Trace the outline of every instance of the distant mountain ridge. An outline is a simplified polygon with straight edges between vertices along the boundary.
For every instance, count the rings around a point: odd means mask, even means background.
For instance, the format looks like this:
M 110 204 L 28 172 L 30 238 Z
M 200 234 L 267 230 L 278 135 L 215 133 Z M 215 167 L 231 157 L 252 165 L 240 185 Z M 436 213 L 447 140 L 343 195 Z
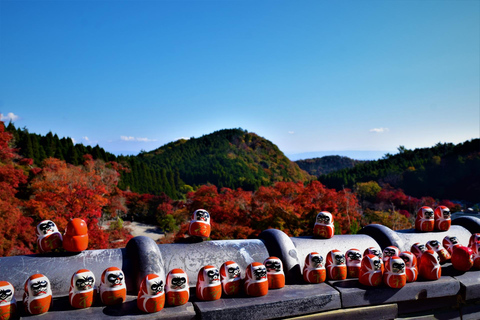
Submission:
M 324 156 L 324 157 L 295 161 L 299 166 L 300 168 L 304 170 L 310 174 L 318 177 L 319 176 L 343 169 L 352 168 L 356 165 L 366 162 L 367 161 L 355 160 L 347 157 L 336 155 L 332 156 Z

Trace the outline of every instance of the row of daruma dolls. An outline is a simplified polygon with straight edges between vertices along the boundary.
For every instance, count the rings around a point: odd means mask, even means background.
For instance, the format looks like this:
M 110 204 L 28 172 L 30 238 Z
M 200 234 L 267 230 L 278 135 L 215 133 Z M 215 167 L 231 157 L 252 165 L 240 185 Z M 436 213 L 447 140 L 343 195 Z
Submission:
M 270 257 L 262 263 L 254 262 L 249 265 L 246 270 L 246 277 L 242 281 L 240 268 L 238 264 L 232 261 L 225 262 L 219 271 L 216 267 L 209 265 L 200 269 L 196 287 L 196 295 L 199 300 L 219 300 L 222 294 L 231 296 L 238 295 L 241 291 L 242 285 L 246 294 L 252 296 L 262 296 L 267 294 L 269 289 L 277 289 L 285 287 L 285 277 L 281 260 L 275 257 Z M 69 301 L 72 307 L 81 309 L 91 307 L 100 296 L 101 304 L 108 305 L 122 304 L 125 300 L 127 293 L 124 274 L 122 270 L 116 267 L 109 267 L 102 273 L 99 288 L 95 287 L 95 276 L 90 270 L 82 269 L 74 273 L 71 278 L 69 293 Z M 173 269 L 168 273 L 165 286 L 164 279 L 157 274 L 148 274 L 141 283 L 137 298 L 137 307 L 144 312 L 150 313 L 160 311 L 165 306 L 165 301 L 172 306 L 182 305 L 188 302 L 190 294 L 188 275 L 181 269 Z M 28 278 L 24 286 L 23 305 L 27 314 L 36 315 L 48 312 L 52 303 L 52 293 L 49 279 L 44 274 L 35 274 Z M 8 281 L 0 281 L 0 320 L 15 318 L 17 306 L 14 296 L 14 287 Z

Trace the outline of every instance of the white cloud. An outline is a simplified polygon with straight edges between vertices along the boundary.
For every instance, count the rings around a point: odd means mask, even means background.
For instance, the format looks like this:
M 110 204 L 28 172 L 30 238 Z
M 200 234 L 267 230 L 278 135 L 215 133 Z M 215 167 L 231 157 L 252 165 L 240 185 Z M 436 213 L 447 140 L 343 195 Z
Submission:
M 378 133 L 382 133 L 387 132 L 390 130 L 387 128 L 375 128 L 368 130 L 371 132 Z
M 294 134 L 296 132 L 292 131 L 287 132 L 290 134 Z
M 89 141 L 89 138 L 86 136 L 82 137 L 82 139 L 86 140 L 84 141 Z
M 157 141 L 157 139 L 152 139 L 140 137 L 134 138 L 136 137 L 130 136 L 122 136 L 119 138 L 123 141 L 131 141 L 148 142 Z
M 73 144 L 77 144 L 77 142 L 74 138 L 70 138 Z
M 0 120 L 3 121 L 12 121 L 12 122 L 16 121 L 19 117 L 19 116 L 14 114 L 14 113 L 11 112 L 6 115 L 0 113 Z

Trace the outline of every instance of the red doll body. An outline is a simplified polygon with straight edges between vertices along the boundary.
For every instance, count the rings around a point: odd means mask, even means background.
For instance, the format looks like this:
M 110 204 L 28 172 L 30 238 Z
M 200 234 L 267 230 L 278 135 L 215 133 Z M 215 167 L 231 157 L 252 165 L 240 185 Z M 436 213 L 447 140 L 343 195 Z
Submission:
M 404 251 L 400 253 L 399 257 L 405 262 L 405 266 L 406 282 L 413 282 L 417 280 L 418 274 L 417 260 L 416 256 L 412 253 L 408 251 Z
M 17 309 L 15 296 L 14 295 L 15 290 L 12 284 L 6 281 L 0 281 L 0 320 L 8 320 L 16 317 L 16 309 Z
M 223 263 L 220 269 L 220 277 L 222 285 L 223 292 L 227 295 L 236 295 L 240 293 L 242 281 L 241 278 L 241 273 L 239 265 L 233 261 L 228 261 Z
M 99 287 L 100 297 L 103 304 L 108 305 L 112 305 L 119 304 L 123 303 L 126 299 L 126 287 L 125 282 L 124 275 L 123 271 L 116 267 L 109 267 L 102 273 L 100 286 Z
M 474 260 L 473 268 L 478 269 L 480 269 L 480 242 L 476 242 L 471 248 L 473 252 L 473 262 Z
M 252 296 L 265 296 L 268 292 L 268 287 L 267 272 L 266 267 L 262 264 L 258 262 L 253 262 L 247 266 L 245 279 L 244 288 L 246 294 Z
M 422 255 L 420 259 L 419 268 L 419 275 L 423 278 L 427 280 L 438 280 L 441 276 L 441 272 L 440 259 L 438 255 L 435 251 L 431 250 L 426 250 Z
M 458 238 L 454 236 L 454 237 L 445 236 L 442 242 L 443 246 L 449 253 L 451 255 L 455 246 L 459 246 L 461 245 L 458 240 Z
M 211 228 L 210 214 L 206 210 L 198 209 L 192 214 L 192 218 L 189 224 L 188 234 L 192 236 L 196 236 L 204 238 L 208 238 L 210 236 Z
M 37 240 L 37 244 L 39 248 L 42 253 L 49 252 L 53 250 L 61 247 L 62 245 L 63 238 L 56 225 L 53 221 L 49 220 L 43 220 L 38 224 L 36 228 Z
M 450 229 L 451 223 L 451 213 L 448 207 L 444 206 L 439 206 L 434 210 L 435 229 L 439 231 L 446 231 Z
M 480 242 L 480 233 L 476 233 L 472 234 L 469 240 L 469 242 L 468 247 L 472 248 L 474 244 L 475 243 Z
M 405 264 L 404 260 L 398 256 L 394 256 L 389 258 L 385 264 L 385 271 L 383 275 L 383 282 L 389 287 L 398 289 L 404 287 L 406 283 Z
M 69 292 L 69 300 L 72 307 L 77 308 L 87 308 L 91 307 L 94 301 L 95 291 L 95 277 L 93 273 L 89 270 L 85 269 L 81 269 L 72 275 Z
M 359 282 L 364 285 L 369 286 L 377 286 L 382 283 L 383 273 L 384 268 L 382 259 L 376 255 L 372 254 L 365 254 L 361 262 L 361 268 L 359 274 Z
M 324 264 L 324 259 L 320 254 L 316 252 L 312 252 L 306 256 L 305 263 L 303 269 L 303 278 L 305 282 L 312 283 L 321 283 L 325 281 L 326 277 L 326 270 Z
M 80 252 L 87 249 L 88 245 L 88 230 L 87 225 L 83 219 L 76 218 L 69 221 L 65 230 L 65 233 L 63 237 L 63 246 L 65 250 L 72 252 Z
M 267 277 L 269 289 L 279 289 L 285 287 L 285 275 L 283 271 L 283 265 L 280 259 L 272 256 L 266 259 L 263 264 L 264 264 L 267 270 Z
M 351 249 L 346 252 L 345 258 L 346 256 L 347 273 L 347 277 L 350 278 L 358 278 L 361 266 L 362 254 L 358 249 Z
M 415 255 L 417 259 L 417 263 L 419 264 L 420 262 L 420 258 L 424 251 L 425 253 L 426 249 L 425 245 L 418 243 L 414 243 L 411 247 L 410 252 L 411 252 Z
M 207 265 L 199 270 L 197 280 L 196 291 L 196 295 L 198 299 L 207 301 L 211 301 L 220 299 L 222 292 L 222 287 L 220 279 L 220 274 L 219 270 L 215 267 L 211 265 Z
M 189 299 L 189 294 L 188 275 L 181 269 L 177 268 L 170 271 L 167 276 L 166 281 L 166 291 L 167 303 L 172 306 L 176 306 L 186 304 Z
M 468 247 L 464 246 L 458 246 L 454 248 L 451 259 L 452 264 L 455 269 L 461 271 L 465 272 L 469 270 L 473 267 L 474 263 L 474 253 L 472 249 Z
M 23 302 L 26 313 L 34 315 L 41 314 L 48 312 L 52 302 L 52 293 L 49 279 L 45 276 L 41 274 L 36 274 L 29 277 L 25 283 L 24 287 L 25 291 L 23 298 Z
M 417 216 L 415 222 L 415 228 L 417 231 L 426 232 L 430 232 L 434 230 L 435 222 L 434 215 L 434 211 L 430 207 L 424 206 L 417 211 Z
M 317 215 L 313 233 L 314 237 L 326 239 L 332 238 L 334 234 L 334 227 L 333 218 L 331 213 L 326 211 L 323 211 L 317 214 Z
M 345 280 L 347 276 L 347 268 L 345 260 L 345 254 L 336 249 L 330 251 L 327 255 L 326 263 L 327 275 L 328 279 L 333 280 Z
M 163 309 L 165 304 L 165 300 L 164 283 L 163 279 L 157 274 L 149 274 L 145 276 L 141 283 L 137 298 L 137 307 L 142 311 L 148 313 L 152 313 L 157 312 Z
M 440 263 L 444 263 L 450 260 L 451 256 L 447 250 L 441 245 L 439 241 L 435 240 L 431 240 L 426 243 L 426 247 L 428 250 L 432 250 L 436 252 L 440 258 Z

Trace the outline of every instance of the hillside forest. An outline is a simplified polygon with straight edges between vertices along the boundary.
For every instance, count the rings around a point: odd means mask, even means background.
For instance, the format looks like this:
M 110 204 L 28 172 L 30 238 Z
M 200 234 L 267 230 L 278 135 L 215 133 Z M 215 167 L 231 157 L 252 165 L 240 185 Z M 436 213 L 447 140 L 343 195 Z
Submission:
M 70 138 L 60 138 L 55 134 L 39 135 L 0 121 L 0 233 L 0 256 L 37 253 L 35 227 L 43 219 L 53 220 L 62 233 L 69 219 L 76 217 L 84 219 L 89 227 L 90 249 L 123 247 L 131 237 L 127 221 L 138 221 L 157 225 L 167 233 L 162 243 L 185 241 L 188 222 L 193 211 L 200 208 L 208 210 L 212 218 L 212 239 L 230 239 L 253 238 L 264 229 L 277 228 L 292 236 L 311 235 L 316 214 L 323 210 L 333 212 L 337 234 L 355 233 L 363 226 L 372 223 L 381 223 L 395 229 L 411 228 L 416 210 L 423 205 L 431 206 L 446 205 L 454 212 L 466 205 L 478 202 L 480 169 L 479 138 L 458 145 L 440 144 L 428 149 L 410 150 L 400 147 L 397 155 L 387 155 L 380 161 L 354 162 L 342 160 L 336 169 L 330 158 L 327 162 L 330 169 L 312 166 L 308 173 L 296 163 L 291 161 L 270 141 L 241 129 L 221 130 L 202 137 L 175 141 L 150 152 L 142 152 L 136 156 L 114 156 L 101 148 L 74 144 Z M 115 220 L 106 229 L 100 226 L 107 220 Z

